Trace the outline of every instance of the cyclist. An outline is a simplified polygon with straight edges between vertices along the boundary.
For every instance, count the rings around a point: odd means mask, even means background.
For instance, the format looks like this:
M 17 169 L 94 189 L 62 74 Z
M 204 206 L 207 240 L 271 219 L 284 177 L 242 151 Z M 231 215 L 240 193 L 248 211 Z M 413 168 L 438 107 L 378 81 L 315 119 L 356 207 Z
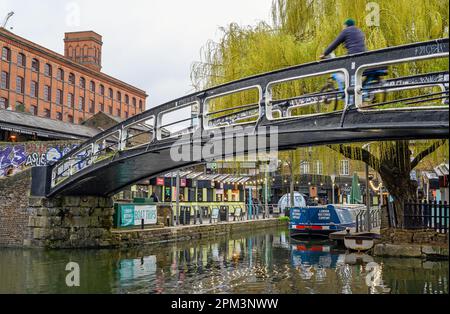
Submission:
M 349 17 L 344 23 L 344 29 L 334 41 L 330 45 L 320 57 L 322 59 L 323 59 L 336 49 L 343 43 L 344 43 L 346 49 L 348 54 L 352 54 L 361 53 L 366 51 L 365 36 L 361 30 L 355 26 L 355 21 Z
M 334 57 L 333 51 L 339 47 L 343 43 L 349 55 L 366 52 L 365 35 L 360 29 L 355 26 L 355 21 L 349 17 L 344 23 L 344 29 L 325 51 L 320 57 L 320 59 L 326 59 Z M 380 82 L 380 77 L 386 75 L 387 75 L 387 67 L 381 67 L 379 68 L 369 69 L 362 74 L 366 77 L 362 85 L 365 86 Z M 344 91 L 344 74 L 340 73 L 333 73 L 332 78 L 337 82 L 339 91 Z M 368 94 L 364 97 L 367 98 Z
M 365 36 L 361 30 L 355 26 L 355 21 L 349 17 L 344 23 L 344 29 L 338 36 L 330 45 L 320 57 L 322 59 L 334 58 L 334 54 L 331 53 L 343 43 L 347 50 L 347 54 L 352 54 L 361 53 L 366 51 Z M 340 73 L 341 72 L 332 74 L 332 78 L 337 82 L 339 91 L 343 91 L 344 87 L 344 74 Z

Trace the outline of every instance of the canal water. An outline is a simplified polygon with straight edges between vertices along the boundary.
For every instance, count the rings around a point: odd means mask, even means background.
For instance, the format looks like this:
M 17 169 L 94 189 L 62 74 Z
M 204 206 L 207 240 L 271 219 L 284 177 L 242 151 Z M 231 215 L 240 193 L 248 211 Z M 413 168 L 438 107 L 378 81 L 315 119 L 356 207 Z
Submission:
M 328 241 L 295 241 L 289 238 L 288 230 L 274 228 L 207 241 L 174 243 L 149 246 L 137 249 L 117 250 L 91 250 L 57 251 L 11 249 L 0 249 L 0 293 L 132 293 L 147 294 L 170 293 L 254 293 L 275 294 L 279 293 L 296 294 L 376 294 L 385 293 L 448 294 L 449 266 L 448 261 L 424 261 L 417 259 L 375 258 L 350 254 Z M 80 269 L 80 287 L 68 287 L 65 281 L 71 270 L 66 271 L 66 264 L 76 262 Z

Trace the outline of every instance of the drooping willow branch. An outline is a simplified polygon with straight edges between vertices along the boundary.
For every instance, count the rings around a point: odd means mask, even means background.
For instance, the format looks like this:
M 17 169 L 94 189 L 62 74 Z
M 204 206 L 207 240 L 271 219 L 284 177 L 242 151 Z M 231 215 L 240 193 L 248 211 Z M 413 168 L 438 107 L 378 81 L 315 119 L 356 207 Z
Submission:
M 419 153 L 411 163 L 411 170 L 418 166 L 421 161 L 426 157 L 431 154 L 435 151 L 440 147 L 446 143 L 446 139 L 445 139 L 434 142 L 431 146 Z
M 381 166 L 383 166 L 380 162 L 377 157 L 376 157 L 368 151 L 362 148 L 356 147 L 346 146 L 342 144 L 337 148 L 333 145 L 328 145 L 329 148 L 341 154 L 347 158 L 364 162 L 374 169 L 374 170 L 379 171 Z

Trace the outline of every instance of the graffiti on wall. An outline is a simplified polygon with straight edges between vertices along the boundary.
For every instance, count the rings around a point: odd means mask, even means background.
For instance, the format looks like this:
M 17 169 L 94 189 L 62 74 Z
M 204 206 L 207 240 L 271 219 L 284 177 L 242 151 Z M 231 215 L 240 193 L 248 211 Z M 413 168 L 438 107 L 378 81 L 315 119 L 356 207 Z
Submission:
M 5 176 L 11 168 L 15 174 L 16 173 L 30 167 L 39 166 L 44 166 L 59 160 L 71 150 L 78 146 L 77 145 L 64 143 L 65 144 L 45 143 L 19 143 L 15 144 L 10 144 L 0 145 L 0 177 Z

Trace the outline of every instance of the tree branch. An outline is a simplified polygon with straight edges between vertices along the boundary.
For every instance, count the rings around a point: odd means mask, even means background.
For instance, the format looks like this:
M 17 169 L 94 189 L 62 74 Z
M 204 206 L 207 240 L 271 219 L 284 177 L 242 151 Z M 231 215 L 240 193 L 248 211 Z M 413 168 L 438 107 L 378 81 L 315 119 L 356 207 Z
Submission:
M 440 147 L 445 144 L 446 140 L 447 139 L 443 139 L 443 140 L 436 141 L 435 143 L 426 149 L 419 153 L 411 163 L 411 170 L 412 170 L 417 167 L 420 162 L 426 157 L 431 154 L 435 151 Z
M 378 159 L 368 151 L 362 148 L 356 147 L 344 146 L 346 145 L 341 144 L 338 149 L 337 149 L 331 145 L 326 146 L 333 150 L 338 152 L 347 158 L 354 160 L 362 161 L 363 162 L 367 164 L 372 168 L 377 171 L 379 171 L 380 165 L 380 163 Z

